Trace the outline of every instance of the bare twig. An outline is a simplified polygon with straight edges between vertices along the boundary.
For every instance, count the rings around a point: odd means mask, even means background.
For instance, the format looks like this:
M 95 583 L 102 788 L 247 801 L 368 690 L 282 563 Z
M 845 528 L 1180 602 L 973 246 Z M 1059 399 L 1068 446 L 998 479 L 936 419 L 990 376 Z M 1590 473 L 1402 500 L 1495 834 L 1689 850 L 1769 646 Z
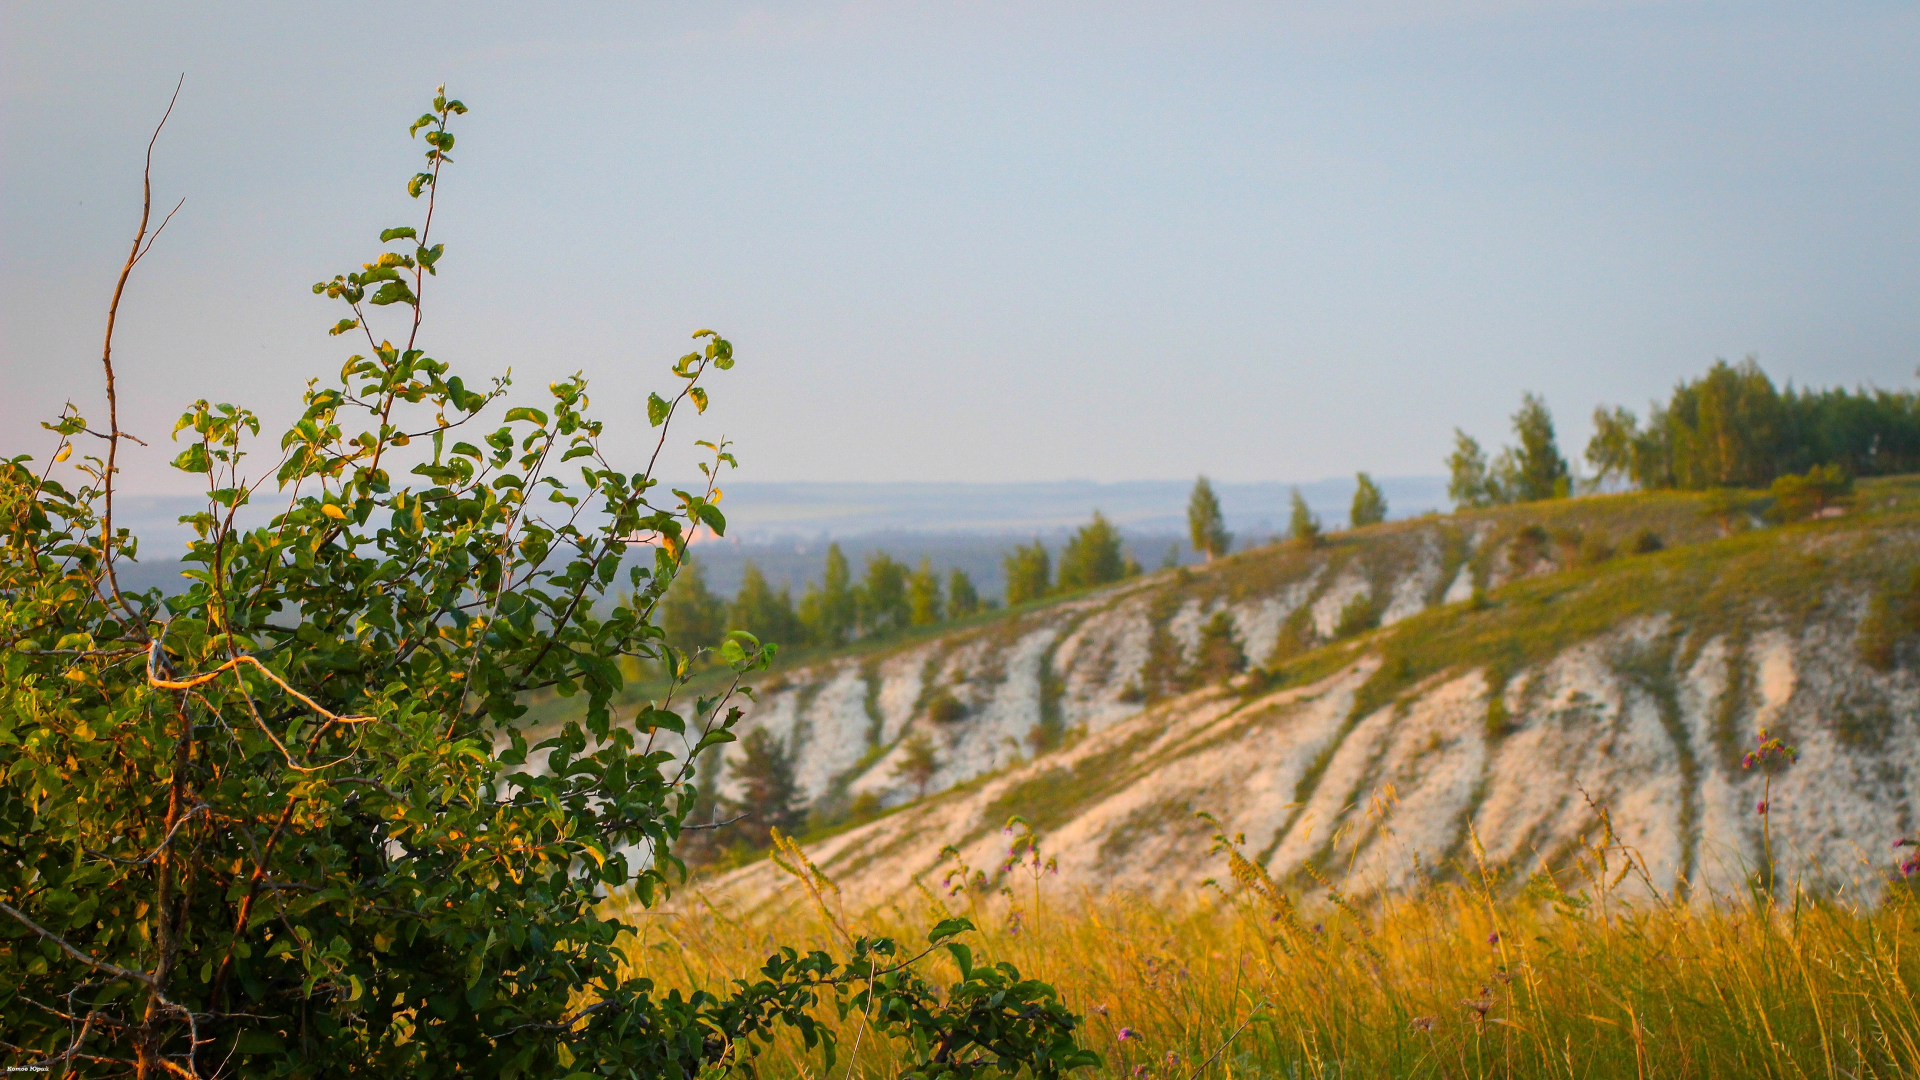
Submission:
M 104 507 L 101 522 L 101 552 L 104 572 L 115 601 L 128 615 L 139 618 L 122 593 L 114 566 L 113 497 L 118 445 L 123 434 L 118 423 L 116 382 L 111 356 L 118 309 L 127 282 L 134 267 L 151 247 L 147 231 L 152 206 L 151 169 L 153 151 L 161 132 L 170 116 L 184 82 L 183 73 L 165 112 L 149 141 L 143 171 L 143 206 L 139 225 L 126 262 L 119 276 L 110 302 L 104 338 L 102 359 L 109 412 L 108 452 L 102 479 Z M 160 230 L 155 230 L 152 239 L 157 240 Z

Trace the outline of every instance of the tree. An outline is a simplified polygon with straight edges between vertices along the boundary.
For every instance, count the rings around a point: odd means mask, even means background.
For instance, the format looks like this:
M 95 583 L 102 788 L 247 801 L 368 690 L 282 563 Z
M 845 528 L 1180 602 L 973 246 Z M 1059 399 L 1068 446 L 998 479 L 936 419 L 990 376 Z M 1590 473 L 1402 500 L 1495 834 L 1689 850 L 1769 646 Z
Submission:
M 1142 699 L 1150 703 L 1157 701 L 1181 689 L 1185 682 L 1186 666 L 1184 646 L 1167 625 L 1172 612 L 1163 606 L 1153 612 L 1146 656 L 1136 676 L 1136 682 Z
M 1189 684 L 1197 687 L 1223 682 L 1246 670 L 1248 662 L 1244 647 L 1229 611 L 1221 610 L 1202 626 L 1192 668 L 1188 677 Z
M 1551 414 L 1542 398 L 1532 393 L 1526 393 L 1519 410 L 1512 417 L 1513 428 L 1520 444 L 1514 452 L 1510 483 L 1511 501 L 1519 502 L 1538 501 L 1564 497 L 1569 494 L 1570 476 L 1568 464 L 1558 449 Z
M 959 619 L 977 613 L 981 608 L 981 599 L 977 590 L 969 575 L 962 569 L 956 567 L 951 570 L 947 590 L 947 610 L 950 618 Z
M 1006 577 L 1006 594 L 1008 607 L 1044 597 L 1050 591 L 1051 563 L 1049 553 L 1037 538 L 1031 545 L 1016 546 L 1003 560 Z
M 1774 501 L 1769 515 L 1780 521 L 1797 521 L 1818 515 L 1841 501 L 1852 489 L 1851 479 L 1845 476 L 1836 464 L 1812 467 L 1805 475 L 1786 474 L 1775 479 L 1768 490 Z
M 916 797 L 924 798 L 931 781 L 941 766 L 931 739 L 925 732 L 914 732 L 903 745 L 900 759 L 896 763 L 894 769 L 896 775 L 916 786 Z
M 918 568 L 909 580 L 910 624 L 917 626 L 929 625 L 940 622 L 945 617 L 939 580 L 932 570 L 930 559 L 923 557 Z
M 755 727 L 740 741 L 739 751 L 729 765 L 738 795 L 732 800 L 729 809 L 749 816 L 740 826 L 738 834 L 754 847 L 763 848 L 770 843 L 772 829 L 792 831 L 804 823 L 805 815 L 802 807 L 791 754 L 786 746 L 763 727 Z
M 873 552 L 866 560 L 866 574 L 856 594 L 860 628 L 866 637 L 883 637 L 896 633 L 910 624 L 912 611 L 909 593 L 909 572 L 906 566 L 883 552 Z
M 804 594 L 799 606 L 798 615 L 813 643 L 830 646 L 844 644 L 851 636 L 858 623 L 858 604 L 852 584 L 849 564 L 837 543 L 831 543 L 827 551 L 822 581 L 818 586 L 810 586 Z
M 1119 531 L 1097 509 L 1090 523 L 1077 531 L 1063 550 L 1060 562 L 1058 589 L 1067 591 L 1098 586 L 1121 580 L 1126 574 L 1127 564 Z
M 1226 530 L 1220 504 L 1207 477 L 1203 475 L 1198 477 L 1190 495 L 1188 514 L 1190 536 L 1194 549 L 1208 560 L 1227 554 L 1231 550 L 1232 536 Z
M 661 624 L 669 640 L 679 642 L 688 647 L 712 648 L 720 643 L 727 629 L 727 606 L 709 590 L 700 564 L 690 556 L 685 556 L 680 570 L 661 605 Z
M 1454 449 L 1447 459 L 1449 474 L 1448 495 L 1458 509 L 1484 508 L 1497 502 L 1497 490 L 1490 482 L 1487 459 L 1478 442 L 1456 427 Z
M 1366 472 L 1357 473 L 1357 486 L 1350 511 L 1350 526 L 1356 528 L 1380 523 L 1386 520 L 1388 507 L 1386 498 L 1383 492 Z
M 785 587 L 776 594 L 757 565 L 748 560 L 743 567 L 742 581 L 727 617 L 728 628 L 748 631 L 762 641 L 796 644 L 804 641 L 806 631 L 795 612 L 790 593 Z
M 1847 476 L 1885 475 L 1920 470 L 1920 396 L 1912 392 L 1778 389 L 1752 357 L 1737 365 L 1718 360 L 1702 377 L 1678 384 L 1666 402 L 1654 404 L 1643 427 L 1632 423 L 1633 414 L 1624 409 L 1600 410 L 1609 423 L 1596 425 L 1596 436 L 1588 450 L 1589 460 L 1644 489 L 1765 488 L 1781 475 L 1799 474 L 1816 465 L 1835 465 Z
M 733 738 L 741 679 L 766 666 L 774 651 L 734 635 L 714 649 L 725 676 L 708 696 L 685 695 L 687 653 L 654 622 L 696 527 L 725 535 L 713 482 L 734 460 L 725 443 L 706 443 L 705 480 L 670 493 L 643 467 L 616 465 L 579 375 L 552 382 L 541 399 L 505 407 L 506 379 L 476 391 L 420 337 L 424 279 L 446 267 L 429 226 L 461 104 L 440 94 L 412 130 L 426 134 L 427 166 L 407 186 L 427 202 L 418 225 L 386 229 L 378 253 L 314 290 L 341 304 L 336 332 L 366 337 L 333 385 L 310 382 L 290 427 L 256 444 L 261 418 L 241 406 L 195 402 L 180 419 L 176 468 L 207 485 L 186 558 L 196 574 L 178 595 L 124 590 L 117 571 L 137 541 L 114 516 L 118 427 L 111 328 L 103 349 L 107 417 L 90 421 L 70 407 L 54 424 L 49 465 L 23 455 L 0 463 L 0 1033 L 8 1071 L 193 1078 L 219 1076 L 685 1076 L 751 1065 L 757 1038 L 872 993 L 875 1036 L 897 1040 L 903 1071 L 938 1072 L 931 1048 L 993 1055 L 1050 1079 L 1095 1060 L 1072 1045 L 1075 1020 L 1051 991 L 1012 972 L 975 971 L 939 992 L 890 938 L 856 938 L 841 957 L 780 951 L 749 983 L 666 996 L 634 971 L 624 944 L 637 930 L 609 894 L 652 906 L 686 875 L 674 848 L 699 797 L 696 761 Z M 706 405 L 708 376 L 735 366 L 731 344 L 704 330 L 647 409 L 661 448 L 685 402 Z M 613 713 L 625 656 L 657 663 L 674 678 L 674 697 Z M 548 688 L 573 697 L 577 718 L 529 735 L 527 696 Z M 76 437 L 97 434 L 102 455 L 63 468 Z M 248 505 L 276 500 L 266 527 L 237 525 Z M 949 920 L 928 938 L 937 947 L 968 927 Z M 148 240 L 145 214 L 121 286 Z M 622 576 L 633 602 L 609 602 Z
M 1596 406 L 1593 416 L 1594 432 L 1584 453 L 1585 458 L 1595 471 L 1593 483 L 1596 488 L 1602 487 L 1609 482 L 1626 480 L 1634 475 L 1634 455 L 1640 436 L 1637 419 L 1633 412 L 1621 406 L 1610 410 L 1603 406 Z
M 1307 547 L 1317 546 L 1322 541 L 1322 529 L 1317 516 L 1313 514 L 1298 488 L 1294 487 L 1291 493 L 1291 505 L 1288 537 L 1294 544 Z

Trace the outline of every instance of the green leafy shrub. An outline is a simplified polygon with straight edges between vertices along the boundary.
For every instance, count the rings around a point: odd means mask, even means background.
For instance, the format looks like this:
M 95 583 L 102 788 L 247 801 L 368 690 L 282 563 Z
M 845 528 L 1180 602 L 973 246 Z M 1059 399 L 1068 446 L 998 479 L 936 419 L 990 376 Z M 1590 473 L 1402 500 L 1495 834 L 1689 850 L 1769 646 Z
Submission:
M 1774 501 L 1768 515 L 1777 521 L 1792 522 L 1818 516 L 1832 508 L 1837 508 L 1852 489 L 1852 483 L 1837 464 L 1813 466 L 1803 475 L 1786 474 L 1775 479 L 1768 490 Z
M 375 259 L 314 288 L 347 307 L 333 333 L 365 338 L 334 386 L 309 385 L 298 420 L 259 451 L 259 418 L 239 406 L 198 402 L 179 421 L 176 466 L 207 484 L 181 595 L 123 592 L 115 568 L 137 544 L 112 518 L 118 429 L 110 346 L 104 357 L 110 414 L 71 489 L 26 456 L 0 462 L 0 1022 L 7 1071 L 95 1076 L 683 1076 L 746 1065 L 779 1027 L 834 1054 L 818 1010 L 867 1011 L 879 1035 L 898 1038 L 906 1074 L 951 1077 L 1018 1065 L 1046 1077 L 1097 1059 L 1074 1046 L 1075 1019 L 1048 988 L 1006 967 L 973 969 L 958 920 L 942 921 L 917 953 L 884 938 L 849 940 L 846 959 L 780 949 L 754 978 L 721 992 L 665 993 L 628 971 L 620 941 L 632 931 L 605 898 L 657 903 L 686 872 L 673 850 L 700 795 L 693 762 L 732 739 L 744 679 L 774 654 L 746 633 L 728 634 L 707 658 L 732 674 L 710 697 L 681 696 L 698 654 L 668 641 L 654 619 L 696 525 L 725 533 L 712 483 L 732 454 L 710 443 L 705 487 L 665 492 L 649 471 L 624 471 L 606 458 L 583 378 L 555 381 L 544 404 L 509 406 L 486 434 L 481 418 L 508 393 L 504 377 L 478 390 L 420 345 L 422 290 L 445 254 L 428 232 L 460 102 L 441 95 L 411 129 L 426 136 L 428 168 L 408 183 L 427 208 L 420 226 L 385 229 Z M 731 345 L 703 329 L 699 348 L 673 364 L 674 394 L 649 397 L 647 418 L 662 440 L 685 405 L 705 411 L 707 375 L 734 366 Z M 531 746 L 520 720 L 531 691 L 584 698 L 580 716 Z M 668 696 L 614 715 L 624 662 L 639 659 L 675 677 Z M 99 430 L 71 408 L 54 425 L 57 463 Z M 955 959 L 961 981 L 938 991 L 912 965 L 936 948 Z M 285 503 L 264 528 L 240 529 L 237 512 L 277 491 Z M 400 345 L 373 333 L 372 320 L 394 317 Z M 630 601 L 608 602 L 623 577 Z M 652 560 L 622 566 L 650 543 Z
M 947 687 L 938 687 L 928 698 L 925 706 L 928 719 L 940 723 L 952 723 L 965 717 L 967 710 L 965 704 Z
M 1359 593 L 1354 596 L 1342 607 L 1334 629 L 1334 639 L 1346 638 L 1378 627 L 1382 618 L 1381 606 L 1370 593 Z

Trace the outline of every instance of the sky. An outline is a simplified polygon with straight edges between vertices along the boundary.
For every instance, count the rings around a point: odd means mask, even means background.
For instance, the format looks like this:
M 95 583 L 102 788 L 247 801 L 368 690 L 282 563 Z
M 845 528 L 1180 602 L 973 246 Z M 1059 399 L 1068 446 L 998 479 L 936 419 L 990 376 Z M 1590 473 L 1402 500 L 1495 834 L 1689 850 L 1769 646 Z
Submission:
M 101 418 L 99 350 L 106 303 L 136 220 L 146 138 L 183 73 L 185 86 L 153 158 L 156 203 L 186 201 L 127 289 L 116 345 L 124 425 L 151 445 L 129 451 L 126 486 L 158 494 L 194 488 L 166 466 L 171 423 L 196 397 L 245 404 L 265 416 L 264 461 L 312 376 L 330 383 L 352 346 L 324 332 L 342 314 L 309 288 L 374 256 L 379 229 L 419 219 L 403 188 L 425 147 L 405 133 L 441 81 L 466 104 L 433 229 L 448 250 L 428 297 L 423 344 L 477 384 L 508 367 L 528 404 L 554 379 L 584 371 L 616 452 L 634 460 L 648 448 L 643 402 L 701 327 L 733 340 L 740 363 L 714 379 L 709 413 L 675 433 L 669 469 L 688 472 L 687 439 L 732 438 L 747 480 L 784 481 L 1293 480 L 1439 473 L 1455 426 L 1497 443 L 1523 391 L 1544 394 L 1576 459 L 1596 403 L 1644 404 L 1716 359 L 1755 355 L 1780 382 L 1912 387 L 1920 348 L 1920 9 L 1911 4 L 1357 0 L 1258 4 L 830 3 L 337 5 L 4 3 L 0 15 L 0 453 L 44 455 L 52 443 L 37 426 L 67 402 Z

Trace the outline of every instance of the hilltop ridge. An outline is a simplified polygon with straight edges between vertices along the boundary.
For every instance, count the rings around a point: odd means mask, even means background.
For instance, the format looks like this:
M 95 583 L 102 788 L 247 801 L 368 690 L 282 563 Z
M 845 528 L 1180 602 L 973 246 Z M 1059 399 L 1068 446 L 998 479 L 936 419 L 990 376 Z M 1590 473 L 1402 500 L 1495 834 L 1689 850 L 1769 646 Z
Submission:
M 1656 888 L 1704 897 L 1739 891 L 1758 862 L 1760 774 L 1740 768 L 1740 754 L 1760 727 L 1787 734 L 1802 759 L 1774 778 L 1772 816 L 1782 876 L 1826 889 L 1875 889 L 1889 843 L 1911 825 L 1920 682 L 1899 659 L 1883 672 L 1863 661 L 1857 640 L 1874 592 L 1899 588 L 1920 558 L 1920 480 L 1867 481 L 1848 516 L 1782 528 L 1716 520 L 1704 498 L 1675 492 L 1603 496 L 1401 521 L 1338 535 L 1319 548 L 1269 547 L 1000 615 L 947 633 L 816 660 L 773 676 L 740 727 L 764 727 L 789 748 L 805 798 L 829 809 L 866 796 L 891 812 L 813 842 L 811 856 L 851 894 L 875 899 L 936 870 L 949 843 L 973 866 L 993 866 L 999 829 L 1013 813 L 1029 818 L 1076 880 L 1150 891 L 1203 873 L 1207 809 L 1236 831 L 1278 878 L 1336 860 L 1377 889 L 1461 856 L 1476 835 L 1491 861 L 1519 873 L 1564 859 L 1605 805 L 1622 840 L 1640 850 Z M 1159 634 L 1191 658 L 1205 622 L 1225 611 L 1256 670 L 1157 701 L 1143 701 L 1138 679 Z M 920 798 L 899 761 L 913 733 L 925 734 L 939 763 Z M 778 875 L 760 862 L 716 882 L 746 896 L 772 891 Z

